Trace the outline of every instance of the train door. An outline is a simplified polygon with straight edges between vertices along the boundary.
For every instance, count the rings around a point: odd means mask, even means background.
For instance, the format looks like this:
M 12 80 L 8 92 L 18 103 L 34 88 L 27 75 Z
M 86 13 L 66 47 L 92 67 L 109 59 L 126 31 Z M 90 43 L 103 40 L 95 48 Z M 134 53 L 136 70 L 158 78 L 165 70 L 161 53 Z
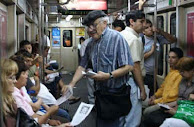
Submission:
M 78 42 L 76 42 L 75 33 L 75 28 L 61 28 L 61 45 L 62 43 L 61 50 L 61 65 L 64 66 L 64 70 L 68 71 L 69 72 L 75 71 L 78 65 L 78 53 L 77 46 Z
M 168 22 L 168 33 L 169 33 L 174 36 L 176 37 L 176 13 L 174 10 L 173 12 L 169 12 L 168 15 L 168 20 L 167 18 Z M 177 43 L 172 43 L 174 44 L 168 44 L 166 55 L 165 55 L 167 59 L 166 64 L 166 74 L 170 71 L 170 67 L 168 63 L 168 57 L 167 57 L 170 50 L 170 48 L 176 47 Z
M 159 86 L 163 81 L 166 73 L 165 67 L 166 69 L 166 56 L 165 58 L 166 52 L 166 45 L 160 45 L 160 52 L 158 56 L 158 67 L 157 82 Z M 162 14 L 158 14 L 157 17 L 157 28 L 161 29 L 165 31 L 168 29 L 165 27 L 167 23 L 166 18 L 166 16 L 167 18 L 166 13 Z

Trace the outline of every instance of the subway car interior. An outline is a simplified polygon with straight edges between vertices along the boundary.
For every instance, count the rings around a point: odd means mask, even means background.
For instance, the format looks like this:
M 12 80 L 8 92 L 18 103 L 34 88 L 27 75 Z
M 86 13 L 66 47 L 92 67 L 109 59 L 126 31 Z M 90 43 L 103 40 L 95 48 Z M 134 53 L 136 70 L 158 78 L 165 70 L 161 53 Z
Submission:
M 156 104 L 158 112 L 154 111 L 145 114 L 145 110 L 150 107 L 151 100 L 158 98 L 159 89 L 162 88 L 163 93 L 159 96 L 166 96 L 170 101 L 170 90 L 178 89 L 178 87 L 168 87 L 163 86 L 167 79 L 176 80 L 173 76 L 168 77 L 172 70 L 172 66 L 170 61 L 172 53 L 172 49 L 181 49 L 185 57 L 194 59 L 194 0 L 0 0 L 0 75 L 1 73 L 0 82 L 0 114 L 1 127 L 26 127 L 30 124 L 25 124 L 19 123 L 22 121 L 18 117 L 19 108 L 23 106 L 28 106 L 33 110 L 34 114 L 29 115 L 31 111 L 25 109 L 25 114 L 38 124 L 28 127 L 49 126 L 72 127 L 72 126 L 81 127 L 160 127 L 178 127 L 172 124 L 167 125 L 168 120 L 156 121 L 151 117 L 150 113 L 152 113 L 157 116 L 161 112 L 165 114 L 165 118 L 172 119 L 164 113 L 170 112 L 172 108 L 168 105 L 167 101 L 153 101 L 154 107 Z M 83 77 L 74 78 L 81 66 L 90 66 L 88 65 L 83 65 L 86 51 L 89 51 L 88 46 L 83 43 L 90 40 L 94 37 L 88 33 L 89 29 L 97 29 L 98 24 L 94 25 L 94 21 L 86 25 L 82 24 L 91 12 L 97 11 L 94 15 L 98 15 L 98 10 L 108 17 L 107 26 L 115 32 L 116 30 L 117 21 L 123 22 L 126 28 L 123 29 L 114 36 L 121 35 L 129 27 L 126 22 L 127 16 L 131 12 L 137 12 L 145 14 L 142 30 L 141 35 L 137 35 L 143 46 L 142 50 L 144 62 L 148 59 L 146 56 L 147 51 L 145 51 L 147 42 L 151 37 L 153 43 L 148 51 L 152 54 L 153 59 L 152 63 L 147 62 L 149 68 L 152 64 L 152 84 L 153 94 L 149 97 L 150 87 L 148 85 L 150 81 L 145 81 L 145 75 L 141 78 L 146 96 L 142 100 L 142 89 L 137 88 L 137 95 L 141 105 L 140 118 L 136 120 L 136 112 L 133 112 L 133 99 L 131 98 L 132 108 L 127 117 L 122 117 L 127 124 L 117 125 L 114 120 L 108 120 L 110 124 L 99 124 L 99 108 L 96 104 L 96 84 L 95 77 L 93 81 L 90 75 L 99 74 L 100 72 L 81 74 Z M 192 68 L 190 91 L 188 96 L 191 109 L 190 115 L 184 117 L 178 116 L 179 106 L 173 118 L 181 119 L 184 124 L 180 124 L 180 127 L 194 127 L 194 102 L 194 68 Z M 21 80 L 24 70 L 28 78 L 24 79 L 31 79 L 33 89 L 26 88 L 25 91 L 30 99 L 19 106 L 10 105 L 26 100 L 15 99 L 18 95 L 15 90 L 23 91 L 20 88 L 27 87 L 28 81 L 21 87 L 17 84 L 23 84 Z M 77 115 L 82 105 L 82 101 L 86 106 L 93 107 L 84 115 Z M 134 73 L 129 73 L 129 78 L 134 78 L 137 86 L 138 82 Z M 78 80 L 77 85 L 70 88 L 69 84 L 73 83 L 72 79 Z M 109 72 L 110 77 L 108 80 L 114 80 L 116 74 Z M 145 35 L 149 28 L 149 26 L 153 34 L 149 37 Z M 67 99 L 58 105 L 57 99 L 61 97 Z M 173 93 L 173 98 L 179 98 L 180 91 Z M 159 34 L 169 42 L 160 42 Z M 179 75 L 184 77 L 183 72 L 177 65 Z M 13 69 L 11 63 L 17 65 L 16 69 L 11 72 L 7 72 Z M 30 55 L 24 56 L 29 53 L 25 45 L 30 45 Z M 70 90 L 71 96 L 66 97 L 66 91 Z M 42 107 L 45 111 L 44 114 L 36 112 L 40 111 Z M 36 70 L 31 73 L 30 68 L 34 66 Z M 34 104 L 38 104 L 38 109 L 34 109 Z M 17 109 L 14 115 L 8 114 Z M 134 61 L 133 69 L 138 65 Z M 179 103 L 171 98 L 176 104 L 176 108 Z M 132 96 L 133 88 L 131 87 L 131 94 L 129 98 Z M 46 86 L 54 83 L 56 86 Z M 52 99 L 57 103 L 50 103 Z M 138 18 L 132 21 L 137 23 Z M 127 118 L 132 116 L 133 121 Z M 25 67 L 19 67 L 24 63 Z M 185 86 L 185 94 L 188 94 Z M 47 106 L 41 106 L 44 102 Z M 133 59 L 133 52 L 130 53 Z M 30 71 L 25 70 L 26 66 Z M 54 92 L 50 89 L 57 89 Z M 75 119 L 80 123 L 76 124 Z M 85 46 L 85 51 L 83 51 L 83 46 Z M 26 56 L 31 60 L 26 60 Z M 150 72 L 146 70 L 146 75 Z M 164 111 L 166 107 L 170 109 Z M 59 113 L 59 109 L 64 111 Z M 131 18 L 128 22 L 132 23 Z M 28 76 L 33 75 L 32 79 Z M 38 81 L 39 86 L 36 87 Z M 92 83 L 92 87 L 88 86 Z M 165 94 L 164 89 L 167 89 Z M 45 94 L 49 92 L 48 96 Z M 124 37 L 129 44 L 128 40 Z M 29 65 L 26 64 L 30 61 Z M 182 81 L 182 77 L 179 82 Z

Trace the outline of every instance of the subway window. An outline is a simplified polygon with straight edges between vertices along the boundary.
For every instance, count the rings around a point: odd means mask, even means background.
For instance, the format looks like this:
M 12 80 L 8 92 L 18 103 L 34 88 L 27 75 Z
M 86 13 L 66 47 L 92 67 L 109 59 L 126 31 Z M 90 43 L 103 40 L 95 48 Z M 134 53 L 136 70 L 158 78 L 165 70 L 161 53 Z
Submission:
M 72 39 L 72 30 L 63 30 L 63 47 L 72 47 L 73 44 Z
M 164 30 L 164 20 L 163 16 L 157 16 L 157 28 Z
M 163 45 L 160 45 L 160 47 L 158 57 L 158 75 L 163 75 L 163 62 L 164 58 L 163 51 Z M 164 30 L 164 20 L 163 16 L 158 16 L 157 19 L 157 28 Z
M 172 13 L 174 14 L 171 14 L 170 19 L 170 34 L 176 36 L 176 13 Z

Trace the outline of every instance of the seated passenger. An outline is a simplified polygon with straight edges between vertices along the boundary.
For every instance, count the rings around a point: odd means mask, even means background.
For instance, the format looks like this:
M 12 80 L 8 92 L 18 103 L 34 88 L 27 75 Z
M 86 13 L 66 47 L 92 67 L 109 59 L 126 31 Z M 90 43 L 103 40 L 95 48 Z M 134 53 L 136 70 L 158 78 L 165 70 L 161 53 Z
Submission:
M 13 97 L 12 94 L 14 90 L 14 87 L 13 87 L 16 82 L 15 75 L 16 74 L 18 70 L 17 65 L 14 61 L 7 59 L 3 59 L 1 62 L 1 82 L 0 84 L 2 88 L 0 92 L 2 93 L 1 96 L 3 104 L 3 108 L 2 106 L 3 112 L 3 126 L 8 127 L 15 127 L 16 125 L 16 121 L 17 105 L 16 105 Z
M 143 123 L 147 127 L 156 127 L 160 126 L 165 119 L 168 118 L 172 117 L 176 112 L 178 105 L 180 100 L 189 100 L 191 94 L 194 94 L 194 58 L 185 57 L 181 58 L 177 64 L 177 67 L 179 71 L 183 78 L 180 83 L 179 88 L 179 92 L 177 101 L 176 101 L 169 103 L 165 103 L 171 107 L 171 109 L 169 110 L 163 110 L 161 109 L 153 112 L 148 115 L 145 116 L 145 119 Z M 189 108 L 188 106 L 187 108 Z M 186 113 L 186 110 L 185 111 Z
M 58 109 L 58 106 L 54 106 L 50 107 L 48 111 L 47 111 L 45 115 L 40 116 L 35 113 L 34 112 L 26 96 L 21 89 L 22 87 L 26 85 L 28 74 L 28 70 L 27 72 L 28 68 L 25 66 L 24 62 L 20 61 L 16 61 L 18 66 L 18 70 L 19 70 L 17 74 L 16 73 L 16 78 L 17 82 L 13 85 L 15 85 L 14 89 L 13 96 L 16 101 L 17 107 L 20 107 L 24 109 L 28 115 L 33 117 L 34 118 L 38 118 L 38 121 L 36 121 L 40 124 L 46 124 L 46 123 L 50 116 L 54 114 Z M 50 125 L 59 125 L 61 124 L 60 121 L 52 120 L 50 120 L 48 121 Z
M 187 122 L 184 121 L 186 120 L 174 118 L 169 118 L 167 119 L 166 119 L 160 127 L 190 127 L 190 126 Z M 193 101 L 194 103 L 194 94 L 190 94 L 189 100 Z M 193 117 L 194 119 L 194 115 L 192 114 L 188 116 L 189 115 L 186 116 L 186 114 L 182 117 L 186 117 L 186 118 L 189 117 Z M 193 124 L 194 126 L 194 123 L 191 125 L 192 126 Z
M 16 126 L 16 120 L 17 106 L 13 97 L 12 94 L 14 91 L 14 85 L 16 82 L 16 78 L 15 74 L 18 72 L 18 68 L 17 64 L 13 61 L 9 59 L 5 59 L 1 61 L 1 83 L 2 89 L 1 94 L 2 92 L 3 109 L 3 126 L 10 127 L 12 127 Z M 69 123 L 65 123 L 67 124 L 61 124 L 60 127 L 71 127 Z M 50 123 L 54 122 L 55 121 L 51 120 Z
M 165 77 L 164 81 L 161 86 L 154 95 L 150 98 L 148 104 L 151 105 L 144 110 L 144 115 L 147 115 L 152 112 L 159 109 L 161 108 L 156 104 L 161 103 L 166 103 L 176 101 L 178 97 L 178 92 L 179 84 L 182 78 L 182 77 L 176 67 L 176 65 L 178 61 L 182 56 L 183 58 L 183 53 L 181 49 L 179 48 L 171 48 L 169 52 L 169 56 L 168 61 L 170 65 L 170 71 L 166 77 Z
M 36 111 L 40 109 L 40 104 L 41 106 L 42 102 L 44 103 L 44 107 L 46 106 L 45 104 L 49 105 L 50 106 L 54 105 L 56 103 L 56 99 L 54 97 L 49 91 L 40 81 L 38 76 L 34 76 L 33 78 L 29 78 L 28 76 L 27 81 L 27 82 L 25 87 L 28 93 L 31 93 L 29 92 L 34 91 L 34 93 L 32 93 L 29 95 L 36 96 L 39 98 L 38 100 L 34 100 L 33 101 L 35 101 L 35 104 L 31 102 L 32 100 L 30 98 L 30 102 L 30 103 L 34 111 Z M 59 108 L 56 114 L 57 115 L 61 117 L 65 118 L 69 121 L 71 121 L 71 118 L 69 114 L 66 110 Z M 26 57 L 31 55 L 24 55 L 26 54 L 30 54 L 30 53 L 23 51 L 23 55 L 25 63 L 26 66 L 29 67 L 31 61 L 27 61 L 25 60 L 29 58 L 28 57 Z M 23 59 L 19 56 L 17 57 L 16 57 L 12 60 L 18 61 L 22 61 Z M 15 53 L 18 54 L 20 53 Z M 41 101 L 40 99 L 41 98 Z

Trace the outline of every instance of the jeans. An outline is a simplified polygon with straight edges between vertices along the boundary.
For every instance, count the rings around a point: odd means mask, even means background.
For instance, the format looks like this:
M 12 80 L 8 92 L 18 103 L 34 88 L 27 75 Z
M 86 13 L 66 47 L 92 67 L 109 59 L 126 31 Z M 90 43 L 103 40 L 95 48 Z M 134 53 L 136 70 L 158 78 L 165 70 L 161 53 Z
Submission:
M 71 121 L 72 120 L 69 114 L 66 110 L 59 108 L 57 114 L 55 115 L 68 119 L 66 120 Z
M 131 87 L 131 92 L 130 97 L 132 105 L 132 107 L 128 115 L 124 117 L 125 119 L 125 123 L 124 127 L 138 127 L 140 125 L 142 113 L 142 104 L 141 100 L 138 99 L 138 97 L 137 88 L 138 88 L 135 82 L 134 83 L 134 79 L 131 77 L 128 82 L 127 85 L 128 83 Z

